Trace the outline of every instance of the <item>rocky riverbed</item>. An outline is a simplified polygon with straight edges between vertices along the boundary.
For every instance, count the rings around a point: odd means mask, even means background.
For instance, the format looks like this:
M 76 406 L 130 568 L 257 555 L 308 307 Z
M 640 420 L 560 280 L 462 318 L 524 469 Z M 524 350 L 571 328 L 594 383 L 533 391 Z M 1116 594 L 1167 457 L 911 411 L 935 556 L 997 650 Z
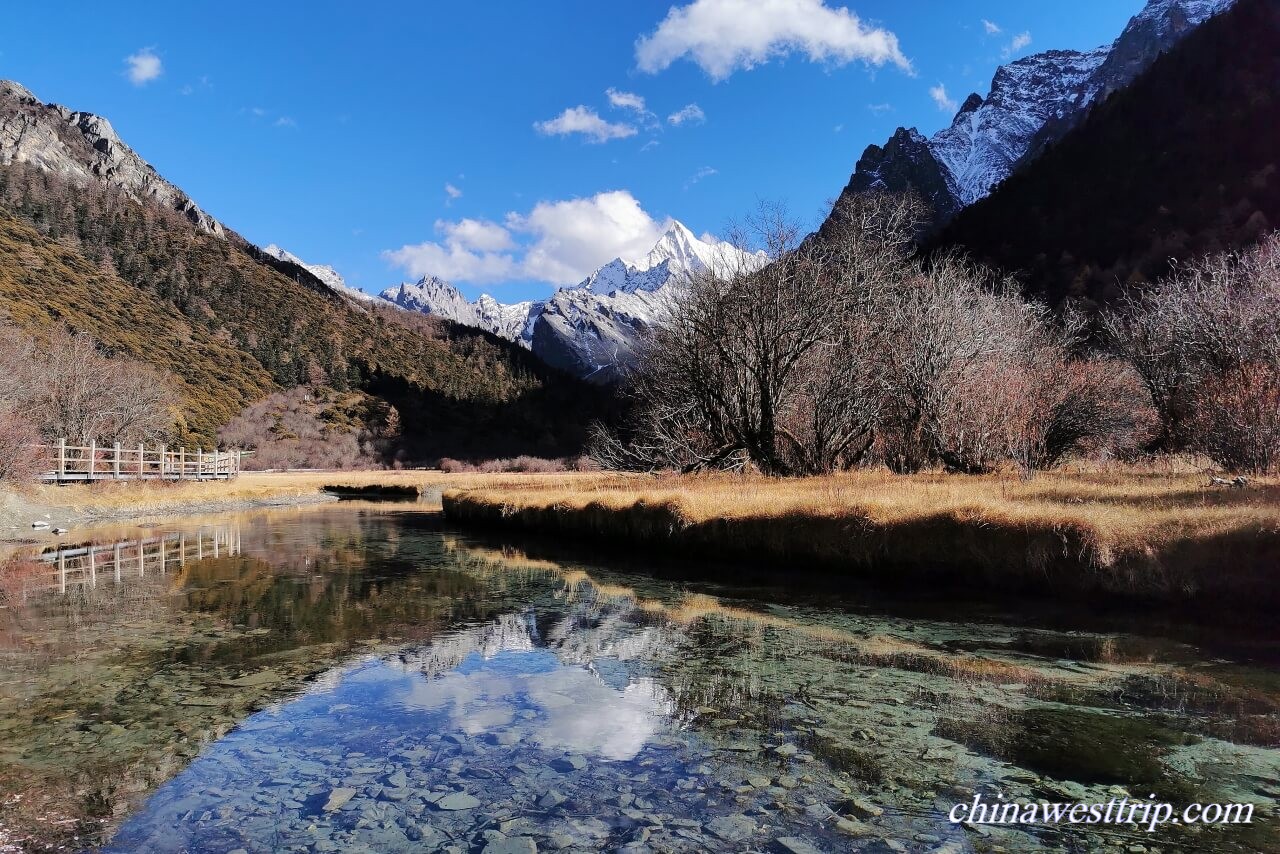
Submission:
M 1191 644 L 1165 638 L 958 619 L 931 619 L 736 597 L 726 588 L 701 591 L 591 567 L 534 560 L 453 534 L 427 514 L 326 507 L 290 515 L 238 518 L 234 553 L 193 560 L 172 571 L 53 591 L 35 575 L 7 576 L 0 651 L 0 841 L 32 850 L 105 846 L 111 851 L 790 851 L 1079 851 L 1266 850 L 1280 785 L 1276 678 L 1263 666 L 1204 655 Z M 989 800 L 1101 801 L 1121 797 L 1254 802 L 1263 820 L 1251 827 L 1189 829 L 966 827 L 948 822 L 947 811 L 977 795 Z

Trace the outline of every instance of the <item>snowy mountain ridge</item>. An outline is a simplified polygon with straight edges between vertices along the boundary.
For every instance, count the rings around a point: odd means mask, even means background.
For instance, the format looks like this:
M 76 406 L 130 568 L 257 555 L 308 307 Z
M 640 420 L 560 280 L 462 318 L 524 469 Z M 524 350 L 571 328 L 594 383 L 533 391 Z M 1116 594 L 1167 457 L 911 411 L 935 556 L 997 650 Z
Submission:
M 1234 0 L 1150 0 L 1112 43 L 1088 51 L 1050 50 L 1025 57 L 998 67 L 986 97 L 971 93 L 948 126 L 926 139 L 914 129 L 900 128 L 884 146 L 871 145 L 864 151 L 844 192 L 916 190 L 932 205 L 937 223 L 945 222 L 961 209 L 982 198 L 1023 163 L 1066 134 L 1085 115 L 1092 104 L 1127 84 L 1195 27 L 1232 4 Z
M 350 287 L 336 269 L 328 265 L 319 265 L 307 263 L 292 253 L 273 243 L 261 248 L 264 253 L 279 260 L 295 264 L 311 273 L 325 285 L 338 292 L 363 301 L 371 301 L 376 298 L 356 288 Z

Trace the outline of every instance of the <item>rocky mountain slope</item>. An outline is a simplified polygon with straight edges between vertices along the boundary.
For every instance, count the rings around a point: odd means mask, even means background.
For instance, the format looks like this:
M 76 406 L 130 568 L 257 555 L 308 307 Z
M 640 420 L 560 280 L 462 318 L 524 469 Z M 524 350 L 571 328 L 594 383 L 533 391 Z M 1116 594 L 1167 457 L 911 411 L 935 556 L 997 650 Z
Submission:
M 880 189 L 892 191 L 915 189 L 932 205 L 937 225 L 947 222 L 960 210 L 991 193 L 991 189 L 1072 129 L 1093 106 L 1126 85 L 1201 23 L 1229 6 L 1233 0 L 1150 0 L 1113 43 L 1088 51 L 1052 50 L 1025 57 L 998 68 L 986 97 L 971 93 L 948 126 L 927 139 L 913 129 L 899 128 L 884 146 L 871 145 L 863 152 L 844 194 Z
M 546 300 L 504 304 L 486 294 L 471 303 L 454 285 L 433 276 L 387 288 L 379 296 L 395 305 L 484 330 L 528 348 L 548 364 L 598 383 L 610 382 L 632 361 L 637 343 L 646 328 L 659 321 L 672 294 L 684 277 L 713 267 L 757 263 L 756 259 L 727 244 L 697 237 L 684 225 L 675 220 L 646 256 L 633 260 L 614 258 L 576 285 L 559 290 Z
M 74 181 L 99 180 L 119 189 L 135 200 L 151 200 L 162 206 L 178 211 L 206 232 L 222 237 L 225 230 L 222 224 L 205 212 L 183 191 L 169 182 L 121 140 L 107 119 L 91 113 L 71 110 L 63 105 L 43 103 L 24 87 L 14 81 L 0 80 L 0 165 L 29 164 Z
M 1127 287 L 1161 277 L 1178 261 L 1250 245 L 1280 225 L 1280 87 L 1280 5 L 1273 0 L 1237 0 L 1232 7 L 1201 26 L 1126 87 L 1098 105 L 1076 128 L 982 199 L 960 213 L 933 241 L 931 248 L 959 247 L 1002 269 L 1019 273 L 1032 294 L 1056 303 L 1066 299 L 1105 304 Z
M 365 392 L 395 407 L 402 430 L 401 454 L 410 460 L 457 457 L 569 454 L 579 451 L 587 423 L 604 405 L 599 396 L 572 378 L 549 369 L 524 348 L 465 327 L 398 310 L 380 300 L 358 299 L 327 273 L 278 249 L 268 254 L 214 220 L 117 138 L 103 118 L 43 104 L 18 84 L 5 84 L 0 96 L 0 216 L 5 216 L 7 264 L 0 264 L 0 309 L 7 322 L 35 332 L 56 323 L 91 333 L 106 346 L 151 362 L 173 376 L 181 398 L 174 440 L 209 447 L 227 417 L 268 393 L 304 385 Z

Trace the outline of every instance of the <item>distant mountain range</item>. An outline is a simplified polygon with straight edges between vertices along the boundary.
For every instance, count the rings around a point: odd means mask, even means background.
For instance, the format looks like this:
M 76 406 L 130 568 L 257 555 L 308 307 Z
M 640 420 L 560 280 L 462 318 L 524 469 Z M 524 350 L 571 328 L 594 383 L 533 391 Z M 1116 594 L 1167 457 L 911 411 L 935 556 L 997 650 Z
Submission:
M 699 237 L 678 221 L 672 221 L 663 235 L 642 259 L 614 258 L 576 285 L 558 290 L 546 300 L 503 304 L 487 294 L 469 302 L 454 285 L 433 275 L 382 290 L 379 298 L 399 307 L 480 329 L 525 347 L 552 366 L 598 383 L 610 383 L 632 362 L 637 344 L 645 329 L 660 321 L 670 299 L 685 277 L 718 266 L 722 268 L 761 263 L 764 256 L 747 254 L 727 243 Z M 297 262 L 340 291 L 350 290 L 332 268 L 312 266 L 273 245 L 264 250 L 276 257 Z
M 868 145 L 843 193 L 854 194 L 876 189 L 892 191 L 917 190 L 932 207 L 937 226 L 947 222 L 962 209 L 989 194 L 1003 180 L 1069 133 L 1096 103 L 1128 85 L 1162 53 L 1170 49 L 1197 26 L 1229 6 L 1234 0 L 1150 0 L 1113 43 L 1087 51 L 1052 50 L 1028 56 L 997 68 L 987 95 L 969 94 L 949 126 L 926 138 L 913 128 L 899 128 L 883 146 Z

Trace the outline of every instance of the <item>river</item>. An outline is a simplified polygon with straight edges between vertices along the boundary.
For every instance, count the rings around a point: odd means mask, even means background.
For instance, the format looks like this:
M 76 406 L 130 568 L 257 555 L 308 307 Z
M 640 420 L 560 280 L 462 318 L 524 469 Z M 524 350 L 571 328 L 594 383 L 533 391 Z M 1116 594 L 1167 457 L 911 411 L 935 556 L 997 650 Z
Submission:
M 126 852 L 571 851 L 1005 851 L 1279 850 L 1273 817 L 1280 790 L 1280 696 L 1275 639 L 1264 630 L 1097 616 L 1081 606 L 1047 615 L 953 603 L 918 605 L 659 578 L 638 562 L 535 557 L 525 545 L 455 528 L 416 506 L 342 503 L 123 527 L 29 551 L 0 571 L 0 848 Z M 976 796 L 989 801 L 1103 802 L 1125 799 L 1255 804 L 1253 824 L 1207 827 L 1084 824 L 1043 826 L 953 824 L 947 815 Z

